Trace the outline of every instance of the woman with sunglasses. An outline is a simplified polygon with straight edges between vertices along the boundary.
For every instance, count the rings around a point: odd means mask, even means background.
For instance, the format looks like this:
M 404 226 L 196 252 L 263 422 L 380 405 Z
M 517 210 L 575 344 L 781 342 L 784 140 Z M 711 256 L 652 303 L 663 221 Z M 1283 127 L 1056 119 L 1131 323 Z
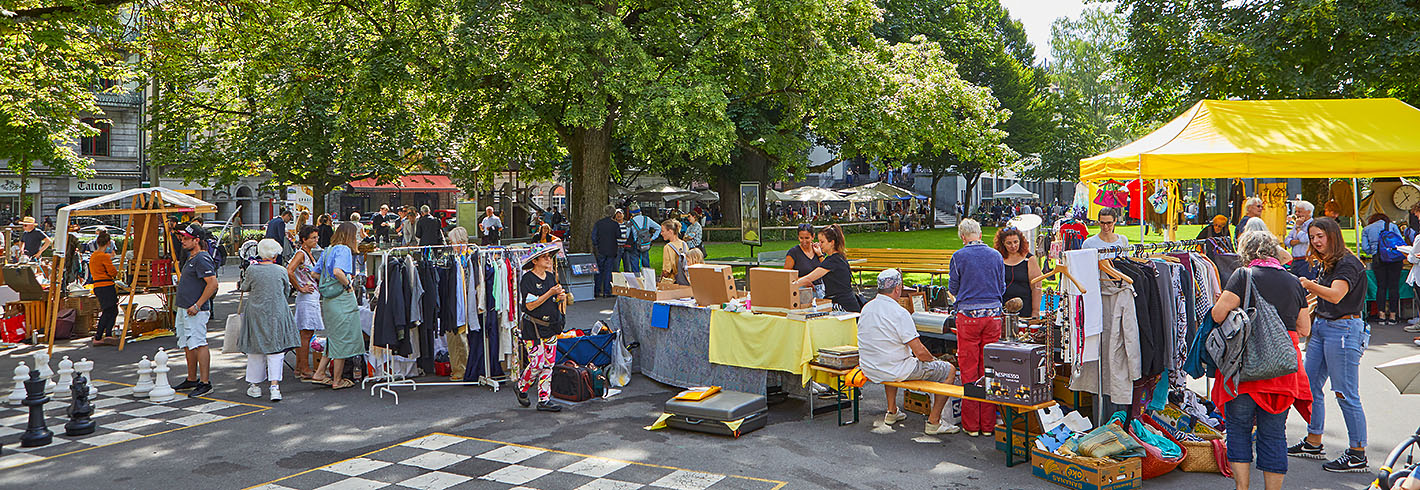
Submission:
M 1113 247 L 1126 247 L 1130 244 L 1126 236 L 1116 234 L 1115 230 L 1119 220 L 1119 215 L 1117 210 L 1113 208 L 1104 208 L 1099 211 L 1098 221 L 1100 232 L 1084 240 L 1081 248 L 1090 249 L 1097 249 Z
M 807 276 L 818 268 L 824 256 L 814 241 L 814 226 L 806 223 L 798 225 L 797 234 L 799 245 L 790 249 L 786 255 L 784 268 L 796 270 L 801 278 Z M 824 282 L 820 279 L 813 282 L 814 298 L 825 298 Z

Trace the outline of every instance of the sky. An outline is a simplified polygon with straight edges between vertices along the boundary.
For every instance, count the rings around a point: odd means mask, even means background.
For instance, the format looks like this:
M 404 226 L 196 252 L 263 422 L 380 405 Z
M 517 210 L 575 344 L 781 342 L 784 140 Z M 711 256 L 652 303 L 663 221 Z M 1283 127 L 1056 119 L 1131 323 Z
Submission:
M 1085 8 L 1085 3 L 1081 0 L 1001 0 L 1001 4 L 1009 11 L 1011 16 L 1022 22 L 1029 39 L 1035 47 L 1037 59 L 1041 60 L 1050 59 L 1050 50 L 1049 43 L 1051 35 L 1051 26 L 1058 17 L 1077 17 Z

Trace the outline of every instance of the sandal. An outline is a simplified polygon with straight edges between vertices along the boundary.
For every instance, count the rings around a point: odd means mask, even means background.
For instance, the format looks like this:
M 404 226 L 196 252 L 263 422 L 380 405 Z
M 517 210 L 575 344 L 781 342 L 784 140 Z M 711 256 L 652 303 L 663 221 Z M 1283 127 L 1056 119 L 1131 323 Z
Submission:
M 331 380 L 327 378 L 319 378 L 313 377 L 306 381 L 313 384 L 324 385 L 331 385 Z
M 355 384 L 351 380 L 342 378 L 340 380 L 332 384 L 331 386 L 333 390 L 338 390 L 351 387 Z

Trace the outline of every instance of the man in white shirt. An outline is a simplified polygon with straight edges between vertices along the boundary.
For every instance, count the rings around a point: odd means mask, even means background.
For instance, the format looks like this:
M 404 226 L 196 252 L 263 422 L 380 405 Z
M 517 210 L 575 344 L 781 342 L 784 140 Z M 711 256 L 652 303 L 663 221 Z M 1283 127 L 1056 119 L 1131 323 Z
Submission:
M 896 301 L 902 294 L 902 274 L 895 269 L 887 269 L 877 276 L 878 294 L 863 307 L 858 320 L 859 368 L 869 380 L 880 383 L 897 381 L 922 380 L 946 383 L 955 377 L 956 369 L 950 363 L 934 358 L 921 342 L 910 313 Z M 932 407 L 925 429 L 926 434 L 948 434 L 960 432 L 959 426 L 941 423 L 941 414 L 948 397 L 933 395 Z M 898 388 L 886 386 L 887 412 L 884 417 L 884 425 L 890 425 L 906 418 L 905 414 L 898 410 L 896 402 Z
M 485 215 L 480 222 L 479 227 L 483 238 L 482 245 L 498 245 L 498 241 L 503 225 L 500 218 L 495 215 L 493 206 L 488 206 L 485 210 Z
M 1312 220 L 1314 205 L 1306 201 L 1297 201 L 1294 206 L 1294 224 L 1292 229 L 1285 238 L 1286 244 L 1290 249 L 1293 259 L 1290 265 L 1291 271 L 1295 276 L 1315 279 L 1316 275 L 1311 266 L 1306 259 L 1308 253 L 1309 243 L 1308 228 Z

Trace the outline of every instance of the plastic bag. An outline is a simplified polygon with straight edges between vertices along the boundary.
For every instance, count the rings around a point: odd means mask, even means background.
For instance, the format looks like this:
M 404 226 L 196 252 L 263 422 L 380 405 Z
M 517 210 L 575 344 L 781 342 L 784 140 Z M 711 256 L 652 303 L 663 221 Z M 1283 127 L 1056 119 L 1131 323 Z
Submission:
M 624 339 L 618 334 L 618 338 L 612 343 L 616 346 L 613 355 L 613 361 L 606 369 L 606 376 L 612 387 L 620 388 L 625 386 L 630 383 L 631 375 L 632 355 L 624 343 Z M 606 326 L 599 321 L 597 323 L 604 327 Z

